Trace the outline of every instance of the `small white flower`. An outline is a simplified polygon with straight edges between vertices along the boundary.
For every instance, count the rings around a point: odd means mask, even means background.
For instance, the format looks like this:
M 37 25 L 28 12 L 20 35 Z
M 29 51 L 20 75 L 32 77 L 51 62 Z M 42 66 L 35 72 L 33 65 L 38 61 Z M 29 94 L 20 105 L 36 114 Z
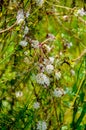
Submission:
M 73 45 L 71 41 L 69 44 L 68 42 L 68 48 L 72 47 Z
M 30 14 L 28 10 L 26 13 L 26 18 L 28 18 Z
M 39 121 L 37 125 L 37 130 L 46 130 L 47 129 L 47 125 L 45 121 Z
M 55 73 L 55 76 L 58 81 L 61 77 L 61 72 L 59 71 Z
M 32 47 L 36 49 L 37 48 L 39 48 L 39 41 L 37 40 L 32 40 L 31 45 Z
M 44 72 L 45 68 L 43 64 L 39 64 L 39 69 L 40 67 L 41 72 Z
M 37 109 L 40 107 L 40 103 L 39 102 L 35 102 L 33 105 L 34 108 Z
M 53 57 L 49 57 L 49 59 L 52 65 L 54 62 L 55 58 Z
M 52 41 L 56 38 L 55 37 L 54 35 L 49 33 L 47 36 L 47 39 L 48 37 L 50 41 Z
M 64 95 L 65 93 L 63 89 L 59 88 L 57 90 L 56 88 L 53 92 L 53 95 L 56 97 L 60 97 Z
M 71 68 L 70 72 L 73 77 L 75 75 L 75 71 L 72 69 Z
M 49 52 L 51 51 L 51 47 L 45 44 L 44 46 L 48 53 Z
M 60 51 L 59 55 L 60 53 L 60 57 L 61 56 L 64 54 Z
M 23 92 L 22 91 L 18 91 L 16 92 L 15 93 L 16 97 L 19 98 L 17 97 L 22 97 L 23 96 Z
M 28 51 L 26 51 L 23 53 L 27 56 L 28 55 Z
M 27 56 L 26 58 L 25 56 L 24 61 L 27 65 L 28 63 L 29 65 L 30 61 Z
M 69 18 L 68 15 L 64 15 L 63 18 L 64 21 L 68 21 Z
M 23 22 L 24 20 L 24 14 L 23 9 L 19 9 L 21 10 L 18 10 L 16 18 L 17 18 L 17 24 L 19 24 Z
M 26 35 L 28 33 L 29 29 L 26 25 L 24 31 L 24 35 Z
M 48 74 L 51 74 L 53 72 L 54 68 L 54 66 L 50 64 L 46 66 L 46 70 Z
M 44 0 L 36 0 L 36 2 L 38 6 L 42 6 L 44 2 Z
M 43 85 L 45 85 L 49 86 L 50 85 L 50 81 L 48 77 L 44 74 L 43 73 L 39 73 L 38 75 L 37 73 L 36 79 L 37 83 Z
M 21 45 L 23 47 L 27 46 L 28 42 L 27 42 L 24 40 L 20 42 L 19 45 Z
M 78 10 L 77 13 L 78 15 L 82 16 L 86 15 L 86 13 L 83 8 L 82 8 Z
M 50 61 L 48 59 L 44 59 L 43 64 L 46 65 L 50 64 Z

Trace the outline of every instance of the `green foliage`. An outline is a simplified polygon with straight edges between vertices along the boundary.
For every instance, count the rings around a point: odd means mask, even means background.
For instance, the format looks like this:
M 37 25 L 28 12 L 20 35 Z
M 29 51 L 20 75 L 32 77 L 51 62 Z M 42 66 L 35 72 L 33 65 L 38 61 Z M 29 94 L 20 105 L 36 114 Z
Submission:
M 86 13 L 85 8 L 86 4 L 85 1 L 61 0 L 63 1 L 55 0 L 51 1 L 45 0 L 17 0 L 9 0 L 2 0 L 0 4 L 0 129 L 3 130 L 47 130 L 86 130 L 86 88 L 85 90 L 86 82 L 86 43 L 85 39 L 86 31 Z

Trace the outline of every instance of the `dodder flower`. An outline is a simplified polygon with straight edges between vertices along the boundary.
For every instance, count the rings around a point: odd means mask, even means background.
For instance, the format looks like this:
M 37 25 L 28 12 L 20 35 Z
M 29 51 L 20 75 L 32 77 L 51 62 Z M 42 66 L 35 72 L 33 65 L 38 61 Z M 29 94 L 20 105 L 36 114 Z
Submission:
M 61 72 L 59 71 L 55 73 L 55 76 L 58 81 L 61 77 Z
M 29 29 L 26 25 L 24 31 L 24 35 L 26 35 L 28 33 Z
M 46 70 L 48 74 L 51 74 L 53 72 L 54 68 L 54 66 L 50 64 L 46 66 Z
M 32 40 L 31 42 L 31 46 L 34 48 L 39 48 L 39 41 L 37 40 Z
M 27 46 L 28 42 L 27 42 L 24 40 L 20 42 L 19 45 L 21 45 L 23 47 Z
M 78 10 L 77 13 L 78 15 L 82 16 L 86 15 L 86 13 L 83 8 L 82 8 Z
M 47 129 L 47 125 L 45 121 L 39 121 L 37 125 L 37 130 L 46 130 Z
M 44 0 L 36 0 L 36 2 L 38 6 L 42 6 L 44 2 Z
M 40 103 L 39 102 L 35 102 L 33 105 L 34 108 L 37 109 L 40 107 Z
M 16 18 L 17 20 L 17 24 L 19 24 L 23 22 L 24 20 L 24 14 L 23 9 L 19 9 L 21 10 L 18 10 Z
M 50 85 L 50 81 L 48 77 L 44 74 L 43 73 L 39 73 L 38 75 L 37 73 L 36 79 L 37 83 L 43 85 L 49 86 Z
M 65 93 L 63 89 L 59 88 L 57 89 L 55 89 L 53 93 L 54 96 L 56 97 L 60 97 L 64 95 Z
M 23 95 L 22 91 L 19 91 L 15 92 L 16 97 L 19 98 L 17 97 L 22 97 Z

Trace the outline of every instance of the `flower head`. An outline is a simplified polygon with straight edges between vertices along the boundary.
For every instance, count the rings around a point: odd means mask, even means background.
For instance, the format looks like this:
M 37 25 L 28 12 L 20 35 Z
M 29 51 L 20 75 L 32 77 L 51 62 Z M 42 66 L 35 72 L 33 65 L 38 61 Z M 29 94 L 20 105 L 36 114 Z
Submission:
M 86 15 L 86 13 L 83 8 L 82 8 L 78 10 L 77 13 L 78 15 L 82 16 Z
M 55 73 L 55 76 L 58 81 L 61 77 L 61 72 L 59 71 Z
M 23 95 L 22 91 L 16 91 L 15 94 L 17 98 L 20 97 L 24 96 Z
M 38 6 L 42 6 L 44 2 L 44 0 L 36 0 L 36 2 Z
M 75 71 L 72 69 L 71 68 L 70 72 L 73 77 L 75 75 Z
M 40 103 L 39 102 L 35 102 L 33 105 L 34 108 L 37 109 L 40 107 Z
M 17 24 L 19 24 L 23 22 L 24 20 L 24 14 L 23 9 L 19 9 L 21 10 L 18 10 L 16 18 L 17 20 Z
M 36 79 L 37 83 L 42 85 L 49 86 L 50 85 L 50 81 L 48 77 L 44 74 L 43 73 L 39 73 L 38 75 L 37 73 Z
M 24 31 L 24 35 L 26 35 L 28 33 L 29 29 L 26 25 Z
M 39 48 L 39 41 L 37 40 L 32 40 L 31 42 L 31 46 L 34 48 Z
M 19 45 L 21 45 L 23 47 L 27 46 L 28 42 L 27 42 L 24 40 L 20 42 Z
M 56 88 L 53 92 L 53 95 L 56 97 L 60 97 L 64 95 L 65 93 L 63 89 L 59 88 L 57 90 Z
M 47 129 L 47 125 L 45 121 L 39 121 L 37 125 L 37 130 L 46 130 Z
M 50 63 L 53 64 L 55 59 L 54 57 L 49 57 Z
M 53 72 L 54 68 L 54 66 L 50 64 L 46 66 L 46 70 L 48 74 L 51 74 Z

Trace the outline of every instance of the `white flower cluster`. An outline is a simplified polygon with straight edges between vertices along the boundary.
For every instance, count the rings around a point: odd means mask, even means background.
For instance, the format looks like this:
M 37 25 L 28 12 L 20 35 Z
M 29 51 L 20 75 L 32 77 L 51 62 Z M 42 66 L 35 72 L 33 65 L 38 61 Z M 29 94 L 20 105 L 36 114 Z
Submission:
M 73 77 L 75 75 L 75 71 L 72 69 L 71 68 L 70 72 Z
M 48 65 L 47 65 L 45 69 L 47 70 L 45 71 L 49 74 L 53 74 L 52 73 L 54 69 L 54 66 L 50 64 Z
M 19 9 L 21 10 L 18 10 L 16 18 L 17 20 L 17 24 L 19 24 L 23 22 L 24 20 L 24 14 L 23 9 Z
M 38 6 L 42 6 L 44 2 L 44 0 L 36 0 L 36 2 Z
M 36 75 L 36 79 L 37 83 L 45 86 L 49 86 L 50 85 L 50 81 L 48 77 L 44 74 L 42 73 L 40 73 Z
M 64 95 L 65 93 L 63 89 L 59 88 L 57 90 L 56 88 L 53 92 L 53 95 L 56 97 L 60 97 Z
M 49 57 L 49 59 L 44 59 L 44 60 L 43 64 L 46 65 L 53 64 L 55 59 L 54 57 Z
M 39 41 L 37 40 L 32 40 L 31 42 L 31 46 L 36 49 L 39 48 Z
M 29 29 L 26 25 L 24 31 L 24 35 L 26 35 L 28 33 Z
M 59 71 L 55 73 L 55 76 L 58 81 L 61 77 L 61 72 Z
M 51 51 L 51 47 L 45 44 L 44 46 L 47 52 L 49 53 Z
M 28 42 L 27 43 L 24 39 L 23 41 L 20 41 L 19 45 L 21 45 L 23 47 L 27 46 Z
M 72 47 L 73 45 L 71 41 L 69 44 L 68 42 L 68 48 Z
M 50 63 L 53 64 L 55 59 L 54 57 L 49 57 Z
M 37 130 L 46 130 L 47 129 L 47 125 L 45 121 L 39 121 L 37 125 Z
M 83 16 L 86 15 L 86 11 L 82 8 L 77 11 L 77 15 Z
M 23 92 L 21 91 L 16 91 L 15 94 L 17 98 L 20 97 L 24 96 L 23 95 Z
M 53 34 L 49 33 L 47 36 L 51 42 L 52 41 L 55 40 L 55 36 Z
M 37 109 L 40 107 L 40 103 L 39 102 L 35 102 L 33 105 L 34 108 Z

